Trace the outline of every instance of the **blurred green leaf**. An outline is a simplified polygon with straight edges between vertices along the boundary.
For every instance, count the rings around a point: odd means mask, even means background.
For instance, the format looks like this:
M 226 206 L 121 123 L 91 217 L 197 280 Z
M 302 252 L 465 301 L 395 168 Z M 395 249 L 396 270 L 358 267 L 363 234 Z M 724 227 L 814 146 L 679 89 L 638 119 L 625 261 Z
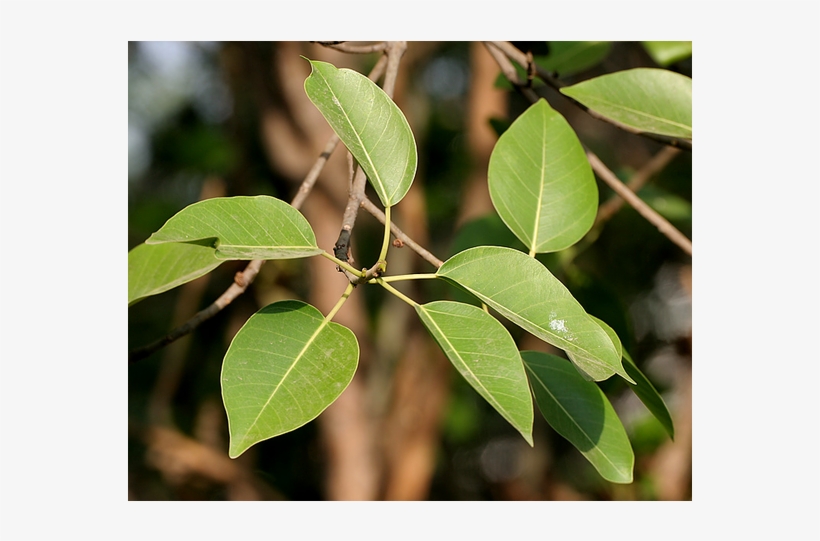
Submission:
M 235 336 L 225 356 L 222 369 L 222 395 L 228 418 L 230 441 L 229 457 L 235 458 L 256 443 L 296 429 L 314 419 L 339 397 L 351 381 L 358 365 L 359 349 L 355 335 L 346 327 L 326 320 L 316 308 L 300 301 L 289 300 L 274 303 L 259 311 L 250 318 Z
M 596 182 L 585 153 L 575 133 L 563 117 L 549 106 L 545 99 L 540 99 L 517 118 L 510 127 L 499 139 L 490 157 L 488 173 L 489 190 L 493 204 L 503 221 L 527 247 L 537 253 L 558 251 L 573 245 L 589 231 L 597 214 L 598 194 Z
M 239 160 L 239 153 L 231 140 L 217 127 L 198 124 L 190 125 L 183 124 L 170 126 L 167 130 L 160 131 L 154 137 L 152 152 L 155 160 L 165 168 L 169 168 L 173 170 L 186 170 L 223 176 L 229 174 L 236 166 Z
M 551 72 L 555 72 L 562 77 L 573 75 L 588 69 L 600 63 L 609 53 L 611 49 L 611 42 L 605 41 L 550 41 L 549 46 L 549 54 L 545 56 L 539 56 L 535 58 L 536 63 Z
M 304 84 L 307 95 L 322 114 L 365 172 L 384 206 L 392 206 L 399 202 L 409 190 L 415 175 L 417 166 L 417 150 L 411 129 L 403 113 L 384 91 L 362 74 L 348 69 L 339 69 L 328 63 L 309 60 L 312 70 Z
M 670 438 L 674 439 L 674 428 L 672 419 L 667 407 L 661 396 L 649 380 L 640 370 L 626 351 L 624 351 L 623 355 L 625 362 L 624 367 L 636 383 L 630 386 L 633 391 L 652 414 L 659 421 Z
M 543 340 L 573 354 L 573 361 L 578 368 L 597 382 L 617 373 L 627 378 L 613 343 L 604 330 L 589 316 L 561 282 L 555 278 L 543 264 L 521 252 L 510 248 L 482 246 L 463 251 L 449 259 L 438 269 L 437 275 L 462 287 L 509 320 Z
M 675 137 L 692 138 L 692 79 L 672 71 L 650 68 L 637 68 L 604 75 L 561 89 L 562 93 L 575 99 L 591 109 L 621 123 L 642 131 Z
M 643 41 L 642 44 L 644 48 L 656 63 L 662 67 L 666 67 L 676 62 L 692 56 L 692 41 Z
M 315 236 L 308 222 L 298 210 L 283 201 L 267 196 L 243 197 L 208 198 L 188 206 L 169 219 L 163 227 L 146 240 L 146 245 L 173 242 L 191 242 L 214 239 L 213 246 L 216 250 L 215 254 L 218 259 L 237 259 L 242 260 L 265 259 L 290 259 L 317 255 L 323 251 L 316 244 Z
M 142 244 L 129 251 L 128 258 L 128 302 L 129 306 L 146 297 L 161 293 L 188 282 L 206 274 L 221 264 L 224 260 L 216 259 L 214 247 L 185 243 L 167 243 L 169 244 L 152 245 Z
M 686 221 L 691 222 L 692 218 L 692 204 L 685 199 L 669 191 L 652 184 L 650 184 L 641 188 L 638 192 L 639 197 L 665 218 L 671 221 Z
M 595 383 L 584 380 L 566 360 L 542 352 L 522 351 L 521 355 L 529 375 L 536 402 L 544 417 L 553 429 L 573 444 L 596 469 L 604 479 L 616 483 L 631 483 L 633 478 L 634 454 L 625 430 L 614 409 L 604 394 Z
M 527 249 L 511 231 L 497 214 L 493 212 L 465 223 L 457 230 L 450 252 L 452 256 L 469 248 L 485 245 L 494 246 L 503 246 L 521 250 Z
M 497 319 L 480 309 L 470 305 L 447 301 L 436 301 L 415 307 L 420 319 L 454 366 L 471 386 L 532 445 L 533 406 L 525 372 L 515 343 L 509 333 Z

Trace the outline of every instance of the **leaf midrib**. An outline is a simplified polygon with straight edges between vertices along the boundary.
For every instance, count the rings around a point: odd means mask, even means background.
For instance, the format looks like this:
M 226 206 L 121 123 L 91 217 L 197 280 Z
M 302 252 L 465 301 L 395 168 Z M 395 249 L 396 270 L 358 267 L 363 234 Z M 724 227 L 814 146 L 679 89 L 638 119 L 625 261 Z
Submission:
M 534 256 L 534 251 L 538 245 L 538 236 L 544 191 L 546 164 L 546 143 L 542 147 L 542 152 L 540 168 L 540 178 L 538 195 L 536 207 L 536 213 L 533 226 L 532 239 L 532 243 L 529 247 L 533 256 Z M 541 139 L 546 142 L 546 120 L 541 123 L 542 127 L 542 135 Z
M 246 437 L 255 426 L 284 382 L 288 377 L 312 343 L 314 342 L 321 331 L 328 325 L 329 321 L 327 318 L 323 318 L 316 330 L 314 332 L 305 344 L 301 351 L 297 355 L 274 389 L 265 403 L 260 409 L 256 417 L 248 427 L 245 433 Z
M 463 287 L 475 295 L 480 299 L 485 301 L 500 313 L 514 322 L 516 318 L 526 323 L 552 337 L 556 340 L 566 345 L 565 349 L 577 351 L 597 359 L 594 353 L 565 339 L 558 335 L 547 330 L 543 327 L 518 314 L 513 312 L 489 297 L 463 284 L 458 283 Z
M 371 181 L 378 185 L 381 192 L 387 196 L 387 190 L 371 157 L 369 152 L 355 127 L 334 90 L 322 73 L 316 70 L 316 74 L 320 75 L 333 98 L 338 105 L 339 110 L 342 112 L 365 155 L 375 178 L 371 178 Z M 340 74 L 343 70 L 339 70 Z
M 611 102 L 603 98 L 597 97 L 588 97 L 588 101 L 595 101 L 612 108 L 632 113 L 640 117 L 644 117 L 653 120 L 657 121 L 662 124 L 673 126 L 692 131 L 692 126 L 690 125 L 680 123 L 667 118 L 657 116 L 643 111 L 637 110 L 619 103 Z
M 510 420 L 512 419 L 507 409 L 500 404 L 489 390 L 483 385 L 481 381 L 469 367 L 453 344 L 449 340 L 433 318 L 430 316 L 430 312 L 423 306 L 419 304 L 419 310 L 423 311 L 427 316 L 427 318 L 432 324 L 438 332 L 440 338 L 443 339 L 452 352 L 457 356 L 459 361 L 466 371 L 471 375 L 474 380 L 485 392 L 488 398 L 497 410 L 505 412 Z
M 548 388 L 541 379 L 525 361 L 525 366 L 537 381 L 543 389 L 571 422 L 581 433 L 596 451 L 598 455 L 605 459 L 614 469 L 623 475 L 624 473 L 600 448 L 596 443 L 568 412 L 563 405 Z M 543 365 L 539 365 L 545 369 L 549 369 L 549 367 Z

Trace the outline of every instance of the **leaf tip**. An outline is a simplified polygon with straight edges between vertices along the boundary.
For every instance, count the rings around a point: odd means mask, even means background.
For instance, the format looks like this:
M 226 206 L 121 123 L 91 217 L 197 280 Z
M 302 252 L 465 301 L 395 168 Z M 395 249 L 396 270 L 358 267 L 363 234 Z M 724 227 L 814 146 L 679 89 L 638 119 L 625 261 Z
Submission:
M 620 369 L 617 373 L 624 379 L 629 383 L 634 386 L 638 385 L 636 381 L 631 377 L 629 375 L 621 363 L 620 368 Z

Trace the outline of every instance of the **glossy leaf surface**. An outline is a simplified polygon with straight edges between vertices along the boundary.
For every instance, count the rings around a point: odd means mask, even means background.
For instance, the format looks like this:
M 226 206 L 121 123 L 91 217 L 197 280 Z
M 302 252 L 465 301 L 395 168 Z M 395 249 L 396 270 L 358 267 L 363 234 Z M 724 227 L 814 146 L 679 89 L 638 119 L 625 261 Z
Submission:
M 532 446 L 533 405 L 527 379 L 516 344 L 509 333 L 497 319 L 477 307 L 465 304 L 447 301 L 438 301 L 416 306 L 416 310 L 423 323 L 458 371 L 479 394 L 514 427 L 519 431 L 528 443 Z
M 645 375 L 639 369 L 627 352 L 624 352 L 624 367 L 628 373 L 636 383 L 630 386 L 633 391 L 652 414 L 660 423 L 671 438 L 674 439 L 674 427 L 671 415 L 663 399 L 660 394 Z
M 181 210 L 147 240 L 145 244 L 155 244 L 171 242 L 196 242 L 200 244 L 207 239 L 213 239 L 211 245 L 216 249 L 215 256 L 219 259 L 251 260 L 256 259 L 288 259 L 312 256 L 323 252 L 317 246 L 315 236 L 308 222 L 298 210 L 285 202 L 269 196 L 231 197 L 207 199 L 193 204 Z
M 437 271 L 437 275 L 458 285 L 477 297 L 503 316 L 544 341 L 573 354 L 573 361 L 579 369 L 597 381 L 606 379 L 615 373 L 623 373 L 620 358 L 612 341 L 605 332 L 586 312 L 561 282 L 555 278 L 543 264 L 521 252 L 509 248 L 484 246 L 468 249 L 447 260 Z
M 622 359 L 623 353 L 622 344 L 617 334 L 610 326 L 600 319 L 590 315 L 590 318 L 599 325 L 610 339 L 614 346 L 619 359 Z M 623 364 L 621 362 L 621 370 L 617 372 L 620 375 L 627 381 L 632 384 L 637 383 L 632 379 L 630 378 Z M 577 362 L 575 359 L 575 354 L 571 352 L 567 352 L 567 355 L 572 362 L 577 366 Z M 590 379 L 587 374 L 579 370 L 579 373 L 586 379 Z
M 556 356 L 540 352 L 524 351 L 521 355 L 528 373 L 536 402 L 544 417 L 553 429 L 573 444 L 589 461 L 604 479 L 616 483 L 631 483 L 633 478 L 634 454 L 625 430 L 609 400 L 595 383 L 583 379 L 569 362 Z
M 188 282 L 206 274 L 221 264 L 223 260 L 216 259 L 213 247 L 184 243 L 169 243 L 157 245 L 140 244 L 128 253 L 128 305 L 133 304 L 146 297 L 161 293 Z
M 692 138 L 692 78 L 667 70 L 650 68 L 637 68 L 604 75 L 561 89 L 562 93 L 575 99 L 590 108 L 618 122 L 645 132 L 684 138 Z
M 517 118 L 499 139 L 491 155 L 488 172 L 488 183 L 492 202 L 503 221 L 527 247 L 537 253 L 558 251 L 573 245 L 589 231 L 597 214 L 598 194 L 596 182 L 583 148 L 573 130 L 562 116 L 549 106 L 545 99 L 540 99 Z
M 225 356 L 222 369 L 222 395 L 228 418 L 230 441 L 229 454 L 233 459 L 256 443 L 293 430 L 314 419 L 340 396 L 351 381 L 358 365 L 359 349 L 354 333 L 343 326 L 326 320 L 316 308 L 300 301 L 290 300 L 274 303 L 262 309 L 250 318 L 235 336 Z
M 417 150 L 411 129 L 403 113 L 384 91 L 362 74 L 348 69 L 338 69 L 330 63 L 309 60 L 312 70 L 305 82 L 305 92 L 322 114 L 365 172 L 384 206 L 393 206 L 405 196 L 413 181 L 417 166 Z

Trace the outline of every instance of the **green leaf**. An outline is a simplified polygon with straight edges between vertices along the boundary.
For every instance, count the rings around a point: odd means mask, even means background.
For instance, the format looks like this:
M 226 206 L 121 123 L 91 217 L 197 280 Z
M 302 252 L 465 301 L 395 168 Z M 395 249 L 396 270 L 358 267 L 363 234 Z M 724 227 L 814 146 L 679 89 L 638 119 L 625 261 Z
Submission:
M 598 205 L 598 191 L 594 176 L 584 151 L 575 133 L 564 118 L 542 98 L 526 110 L 499 139 L 490 157 L 488 173 L 489 190 L 493 204 L 504 222 L 527 247 L 535 253 L 552 252 L 564 249 L 574 244 L 588 232 L 594 223 Z
M 679 61 L 692 56 L 692 41 L 645 41 L 641 44 L 647 52 L 658 65 L 665 67 Z
M 579 73 L 600 63 L 609 53 L 611 49 L 611 42 L 605 41 L 549 41 L 549 54 L 545 56 L 539 56 L 535 58 L 536 63 L 548 70 L 554 72 L 563 77 Z
M 417 167 L 417 150 L 411 129 L 403 113 L 384 91 L 362 74 L 348 69 L 338 69 L 330 63 L 309 60 L 312 70 L 304 84 L 307 95 L 322 114 L 365 172 L 384 206 L 393 206 L 403 198 L 411 186 Z
M 647 377 L 643 374 L 626 351 L 624 351 L 625 369 L 636 383 L 630 386 L 633 391 L 652 414 L 660 423 L 671 438 L 674 439 L 674 428 L 672 418 L 663 399 Z
M 637 68 L 604 75 L 561 89 L 562 93 L 575 99 L 590 108 L 613 120 L 645 132 L 692 139 L 692 78 L 667 70 L 650 68 Z
M 616 332 L 606 323 L 598 318 L 590 315 L 590 318 L 600 326 L 611 340 L 616 350 L 619 359 L 621 359 L 623 355 L 623 351 L 621 342 Z M 635 381 L 629 377 L 625 369 L 617 373 L 630 383 L 635 384 Z M 577 363 L 574 359 L 574 353 L 566 352 L 569 358 L 577 367 Z M 584 379 L 589 379 L 583 371 L 579 371 Z
M 602 327 L 591 318 L 561 282 L 555 278 L 543 264 L 521 252 L 510 248 L 482 246 L 465 250 L 446 261 L 437 271 L 437 275 L 464 288 L 506 318 L 544 341 L 573 354 L 573 363 L 595 381 L 601 381 L 616 373 L 627 377 L 614 344 Z
M 584 380 L 566 360 L 542 352 L 522 351 L 521 355 L 528 373 L 536 402 L 544 417 L 553 429 L 573 444 L 596 469 L 604 479 L 616 483 L 631 483 L 633 479 L 634 454 L 625 430 L 609 400 L 595 383 Z
M 285 202 L 269 196 L 233 197 L 207 199 L 193 204 L 181 210 L 147 240 L 145 244 L 155 244 L 171 242 L 201 243 L 206 240 L 216 249 L 215 256 L 219 259 L 251 260 L 256 259 L 288 259 L 312 256 L 323 252 L 317 246 L 315 236 L 308 222 L 298 210 Z
M 605 331 L 607 335 L 613 343 L 616 349 L 617 355 L 622 358 L 623 352 L 622 345 L 620 339 L 617 334 L 610 326 L 600 319 L 594 316 L 590 315 L 591 318 Z
M 167 243 L 169 244 L 152 245 L 140 244 L 128 253 L 128 302 L 129 306 L 146 297 L 161 293 L 188 282 L 206 274 L 224 262 L 215 258 L 213 247 L 182 243 Z
M 447 301 L 437 301 L 415 307 L 420 319 L 453 364 L 466 381 L 532 445 L 533 404 L 527 380 L 517 347 L 509 333 L 497 319 L 477 307 L 465 304 Z
M 358 365 L 359 349 L 354 333 L 343 326 L 326 320 L 316 308 L 300 301 L 288 300 L 269 305 L 252 316 L 235 336 L 225 356 L 222 369 L 222 395 L 228 418 L 230 441 L 229 457 L 235 458 L 256 443 L 293 430 L 314 419 L 341 395 L 352 379 Z

